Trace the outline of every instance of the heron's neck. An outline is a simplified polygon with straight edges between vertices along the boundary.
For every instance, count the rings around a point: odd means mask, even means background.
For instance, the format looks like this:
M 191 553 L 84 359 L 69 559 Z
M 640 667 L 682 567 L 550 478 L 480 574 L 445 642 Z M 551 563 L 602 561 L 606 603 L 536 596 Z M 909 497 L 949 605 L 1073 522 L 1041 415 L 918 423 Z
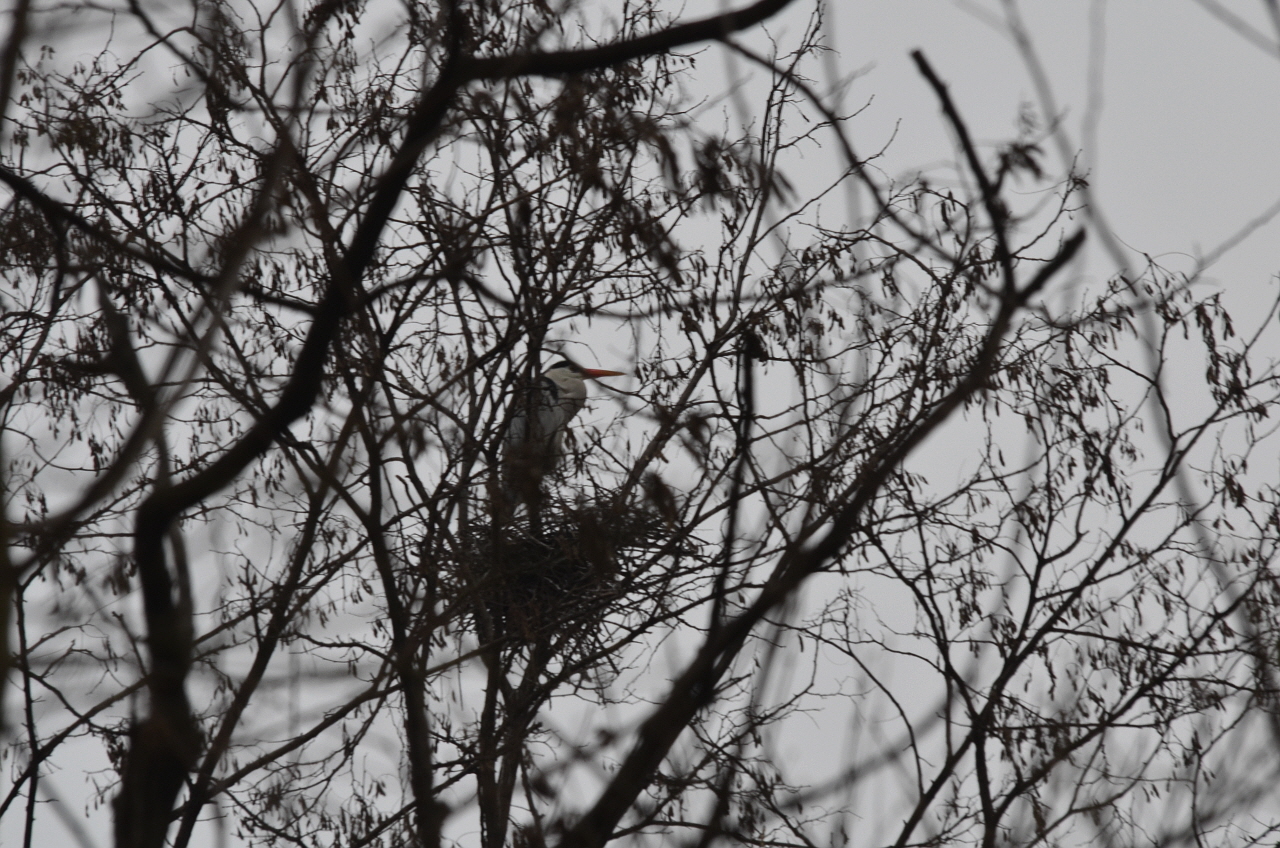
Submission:
M 560 375 L 550 375 L 546 376 L 557 386 L 559 400 L 567 402 L 580 402 L 586 398 L 586 388 L 583 381 L 569 377 L 567 378 Z

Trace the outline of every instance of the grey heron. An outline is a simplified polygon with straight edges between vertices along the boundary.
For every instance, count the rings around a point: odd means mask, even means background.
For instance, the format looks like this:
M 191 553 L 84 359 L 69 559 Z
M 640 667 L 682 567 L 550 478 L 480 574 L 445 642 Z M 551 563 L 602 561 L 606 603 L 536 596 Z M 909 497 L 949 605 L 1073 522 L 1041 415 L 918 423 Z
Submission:
M 584 406 L 587 393 L 585 380 L 622 375 L 626 372 L 585 368 L 568 359 L 561 359 L 550 366 L 526 395 L 516 399 L 503 446 L 504 486 L 508 500 L 531 503 L 539 498 L 541 482 L 562 460 L 565 427 Z

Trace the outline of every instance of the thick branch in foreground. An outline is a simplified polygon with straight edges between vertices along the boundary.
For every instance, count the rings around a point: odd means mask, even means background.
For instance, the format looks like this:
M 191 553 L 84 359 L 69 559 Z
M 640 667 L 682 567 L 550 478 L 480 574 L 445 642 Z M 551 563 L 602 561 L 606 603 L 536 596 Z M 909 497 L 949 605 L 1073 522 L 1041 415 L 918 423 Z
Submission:
M 720 40 L 731 34 L 756 25 L 771 17 L 790 5 L 795 0 L 760 0 L 748 7 L 677 25 L 636 38 L 594 48 L 469 59 L 462 63 L 462 73 L 471 80 L 496 80 L 524 76 L 561 76 L 611 67 L 640 58 L 661 55 L 680 47 L 700 42 Z
M 115 806 L 117 845 L 156 848 L 162 845 L 175 798 L 199 754 L 198 737 L 185 692 L 185 681 L 190 662 L 190 646 L 177 636 L 185 629 L 173 597 L 173 584 L 162 546 L 170 528 L 181 514 L 230 484 L 247 466 L 261 456 L 290 425 L 310 411 L 320 393 L 330 349 L 351 304 L 358 301 L 357 288 L 374 257 L 381 234 L 421 152 L 444 119 L 457 88 L 450 64 L 440 79 L 424 97 L 412 117 L 405 146 L 384 175 L 348 251 L 321 301 L 288 381 L 275 405 L 234 445 L 208 467 L 172 487 L 153 492 L 139 508 L 134 533 L 135 560 L 142 589 L 153 668 L 150 675 L 151 712 L 135 731 Z

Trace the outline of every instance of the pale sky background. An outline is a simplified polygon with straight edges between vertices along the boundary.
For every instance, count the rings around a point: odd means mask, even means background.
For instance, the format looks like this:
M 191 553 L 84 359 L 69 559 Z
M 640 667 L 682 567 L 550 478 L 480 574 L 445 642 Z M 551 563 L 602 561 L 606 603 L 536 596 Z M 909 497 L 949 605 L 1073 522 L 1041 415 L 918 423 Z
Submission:
M 1218 5 L 1250 23 L 1271 51 L 1228 27 L 1193 0 L 1026 0 L 1019 5 L 1046 70 L 1073 149 L 1084 150 L 1095 195 L 1116 234 L 1141 266 L 1144 252 L 1168 268 L 1191 271 L 1198 256 L 1216 249 L 1280 202 L 1280 45 L 1263 0 L 1222 0 Z M 840 75 L 862 72 L 845 93 L 845 110 L 871 103 L 848 129 L 863 154 L 880 148 L 894 138 L 879 166 L 892 175 L 940 167 L 954 157 L 954 146 L 934 96 L 911 62 L 909 51 L 920 47 L 944 79 L 977 140 L 996 143 L 1013 138 L 1021 103 L 1037 103 L 1037 91 L 1009 35 L 1000 27 L 1006 5 L 998 0 L 829 0 L 831 39 Z M 1221 287 L 1232 307 L 1245 313 L 1269 304 L 1280 267 L 1280 221 L 1270 220 L 1210 268 L 1204 285 Z M 813 0 L 801 0 L 794 9 L 766 27 L 782 39 L 804 27 Z M 833 712 L 828 721 L 814 719 L 811 735 L 798 737 L 795 745 L 832 744 L 843 716 Z M 700 64 L 703 73 L 734 71 L 721 48 L 708 47 Z M 1093 242 L 1082 272 L 1101 279 L 1113 268 Z M 690 18 L 747 1 L 691 0 L 682 7 Z M 1088 131 L 1091 73 L 1098 82 L 1097 131 L 1091 142 Z M 92 824 L 91 843 L 107 845 L 107 810 L 99 809 Z M 1063 171 L 1055 148 L 1046 144 L 1048 168 Z M 66 833 L 52 817 L 45 817 L 51 839 Z M 54 778 L 72 795 L 74 777 Z M 8 844 L 15 834 L 0 830 L 0 842 Z M 600 361 L 603 367 L 625 366 L 625 362 Z M 610 345 L 603 341 L 592 349 L 606 353 Z M 600 408 L 594 417 L 606 418 L 613 412 Z M 744 40 L 754 45 L 763 43 L 757 34 Z M 834 143 L 823 150 L 834 157 Z
M 1049 76 L 1066 131 L 1089 163 L 1091 186 L 1117 237 L 1135 251 L 1150 254 L 1166 267 L 1191 271 L 1196 257 L 1212 251 L 1280 201 L 1280 46 L 1268 53 L 1191 0 L 1025 0 L 1018 6 Z M 876 148 L 900 123 L 886 159 L 904 171 L 950 157 L 953 147 L 934 98 L 909 58 L 910 49 L 921 48 L 949 87 L 975 138 L 995 142 L 1011 137 L 1020 103 L 1037 101 L 1037 91 L 1003 23 L 1005 3 L 994 0 L 842 0 L 831 3 L 833 37 L 843 73 L 865 67 L 868 71 L 850 88 L 847 105 L 874 97 L 874 103 L 852 125 L 863 151 Z M 1280 269 L 1280 224 L 1272 220 L 1214 266 L 1207 276 L 1236 297 L 1265 288 Z M 1277 36 L 1261 0 L 1231 0 L 1220 5 L 1247 21 L 1274 46 Z M 1084 128 L 1090 109 L 1091 73 L 1097 81 L 1100 115 L 1093 144 Z M 1047 160 L 1061 168 L 1056 153 Z M 1094 274 L 1106 270 L 1090 262 Z

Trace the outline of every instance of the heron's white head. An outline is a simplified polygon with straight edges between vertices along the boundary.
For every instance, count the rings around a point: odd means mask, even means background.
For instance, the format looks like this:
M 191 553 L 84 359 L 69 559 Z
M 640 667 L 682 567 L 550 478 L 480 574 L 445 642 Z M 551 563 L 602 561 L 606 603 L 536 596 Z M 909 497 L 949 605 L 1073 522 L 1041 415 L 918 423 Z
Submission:
M 584 368 L 569 359 L 563 359 L 556 362 L 544 373 L 544 377 L 552 381 L 556 386 L 561 398 L 581 399 L 586 397 L 585 380 L 611 376 L 622 376 L 625 372 L 609 370 Z

